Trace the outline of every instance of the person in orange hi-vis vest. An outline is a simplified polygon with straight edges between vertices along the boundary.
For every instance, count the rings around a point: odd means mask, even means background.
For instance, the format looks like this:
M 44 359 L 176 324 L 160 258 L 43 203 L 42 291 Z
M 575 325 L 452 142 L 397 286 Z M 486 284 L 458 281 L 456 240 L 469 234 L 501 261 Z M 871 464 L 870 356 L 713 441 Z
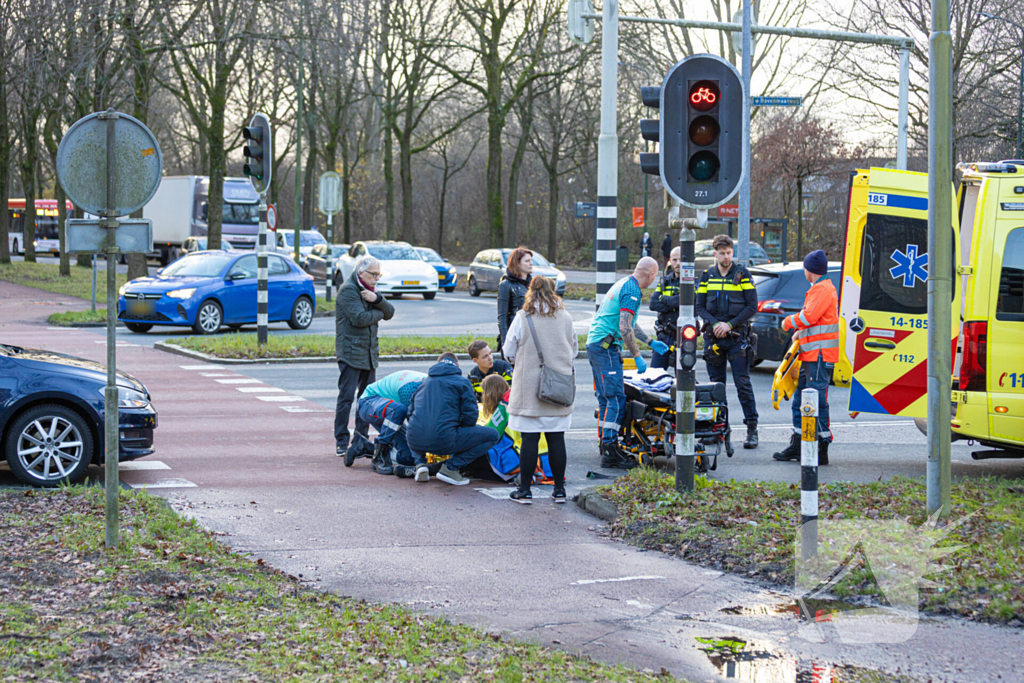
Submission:
M 792 399 L 793 433 L 789 446 L 782 451 L 774 454 L 773 458 L 780 461 L 799 460 L 801 449 L 801 394 L 804 387 L 817 390 L 819 398 L 819 411 L 817 421 L 817 432 L 819 443 L 819 465 L 828 465 L 828 447 L 832 440 L 829 420 L 828 389 L 839 354 L 838 296 L 834 285 L 828 277 L 828 260 L 823 250 L 816 250 L 806 256 L 803 263 L 805 276 L 811 286 L 805 296 L 804 306 L 800 312 L 786 317 L 783 322 L 783 328 L 787 330 L 795 329 L 800 342 L 800 359 L 801 365 L 797 389 Z

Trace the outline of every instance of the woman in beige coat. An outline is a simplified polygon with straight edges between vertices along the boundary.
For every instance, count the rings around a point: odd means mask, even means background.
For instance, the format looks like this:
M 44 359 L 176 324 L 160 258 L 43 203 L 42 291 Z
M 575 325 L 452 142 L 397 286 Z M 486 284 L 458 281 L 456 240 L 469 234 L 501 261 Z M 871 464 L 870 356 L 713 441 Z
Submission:
M 556 503 L 566 503 L 565 480 L 566 457 L 565 434 L 571 426 L 572 406 L 564 407 L 538 399 L 541 371 L 541 352 L 544 365 L 552 371 L 568 375 L 573 373 L 573 364 L 578 352 L 578 341 L 570 315 L 555 292 L 555 281 L 535 274 L 530 283 L 522 309 L 515 316 L 503 345 L 503 355 L 515 365 L 515 381 L 512 386 L 508 412 L 510 416 L 509 427 L 522 434 L 522 446 L 520 450 L 520 487 L 509 496 L 518 503 L 532 503 L 531 476 L 536 468 L 540 435 L 545 434 L 548 447 L 549 463 L 555 483 L 553 497 Z M 535 343 L 527 318 L 531 319 L 538 338 Z

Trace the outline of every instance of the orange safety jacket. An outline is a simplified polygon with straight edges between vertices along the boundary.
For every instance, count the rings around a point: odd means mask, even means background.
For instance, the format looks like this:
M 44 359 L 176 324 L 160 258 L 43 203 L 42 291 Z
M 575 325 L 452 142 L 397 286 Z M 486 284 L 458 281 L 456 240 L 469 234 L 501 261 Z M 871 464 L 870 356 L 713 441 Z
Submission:
M 805 296 L 804 308 L 799 312 L 786 317 L 783 322 L 783 329 L 797 329 L 796 337 L 800 339 L 800 361 L 816 362 L 820 354 L 824 362 L 835 363 L 839 361 L 839 334 L 838 297 L 835 287 L 826 274 L 812 284 Z

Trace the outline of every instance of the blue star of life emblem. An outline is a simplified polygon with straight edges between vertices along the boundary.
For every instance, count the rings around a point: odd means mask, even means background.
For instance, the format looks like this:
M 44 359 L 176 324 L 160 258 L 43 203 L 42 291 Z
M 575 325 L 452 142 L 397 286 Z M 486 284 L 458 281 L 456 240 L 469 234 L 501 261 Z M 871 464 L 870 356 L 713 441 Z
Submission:
M 918 245 L 908 244 L 905 253 L 897 249 L 893 253 L 891 257 L 898 265 L 890 269 L 891 276 L 895 279 L 903 278 L 902 286 L 911 288 L 915 286 L 917 278 L 926 282 L 928 274 L 928 253 L 918 255 Z

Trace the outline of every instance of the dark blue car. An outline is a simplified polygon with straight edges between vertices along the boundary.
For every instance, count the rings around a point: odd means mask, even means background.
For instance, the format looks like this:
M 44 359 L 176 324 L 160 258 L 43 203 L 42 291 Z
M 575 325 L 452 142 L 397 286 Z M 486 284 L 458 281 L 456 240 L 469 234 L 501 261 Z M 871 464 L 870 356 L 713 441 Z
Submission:
M 139 278 L 122 285 L 118 302 L 118 318 L 132 332 L 145 333 L 155 325 L 174 326 L 190 326 L 198 335 L 213 334 L 224 324 L 233 329 L 257 322 L 257 255 L 251 252 L 214 250 L 190 253 L 158 272 L 157 276 Z M 315 314 L 316 299 L 313 279 L 288 259 L 273 253 L 268 254 L 268 322 L 287 322 L 294 329 L 307 329 Z
M 439 289 L 443 289 L 447 292 L 453 292 L 456 287 L 457 276 L 455 267 L 454 267 L 434 250 L 430 248 L 420 247 L 414 247 L 415 250 L 425 262 L 434 267 L 438 274 L 438 285 Z
M 36 486 L 49 487 L 82 481 L 89 465 L 104 463 L 104 391 L 106 384 L 106 369 L 101 363 L 45 351 L 0 344 L 0 459 L 5 459 L 14 475 L 24 483 Z M 157 416 L 145 386 L 132 376 L 118 371 L 117 378 L 119 401 L 119 461 L 132 460 L 152 453 Z

